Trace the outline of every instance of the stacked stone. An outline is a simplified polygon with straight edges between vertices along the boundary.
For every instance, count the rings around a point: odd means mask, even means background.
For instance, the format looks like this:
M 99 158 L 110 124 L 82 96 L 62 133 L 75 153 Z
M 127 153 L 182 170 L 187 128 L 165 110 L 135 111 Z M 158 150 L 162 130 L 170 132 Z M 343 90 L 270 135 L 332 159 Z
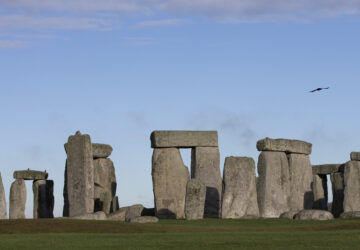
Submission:
M 0 219 L 7 219 L 7 208 L 6 204 L 5 193 L 3 184 L 1 174 L 0 172 Z
M 360 211 L 360 152 L 352 152 L 350 156 L 351 160 L 345 164 L 344 171 L 344 201 L 343 205 L 344 209 L 344 213 L 352 213 Z
M 15 171 L 13 175 L 14 179 L 16 179 L 12 184 L 10 190 L 10 208 L 9 215 L 10 219 L 21 219 L 25 218 L 26 191 L 25 180 L 33 180 L 33 191 L 34 195 L 33 212 L 33 218 L 53 218 L 54 199 L 53 192 L 53 180 L 47 180 L 48 176 L 48 173 L 40 171 L 28 170 L 23 171 Z
M 118 209 L 118 205 L 117 196 L 115 196 L 117 183 L 116 182 L 115 171 L 113 162 L 108 158 L 112 151 L 111 145 L 92 143 L 89 135 L 82 135 L 78 130 L 75 135 L 68 138 L 68 142 L 64 145 L 67 155 L 65 174 L 64 197 L 64 204 L 63 217 L 69 217 L 80 216 L 86 214 L 102 211 L 108 214 Z
M 258 162 L 258 170 L 259 178 L 257 182 L 257 189 L 260 217 L 271 218 L 279 217 L 283 213 L 289 211 L 299 211 L 305 209 L 311 209 L 313 206 L 313 197 L 312 186 L 313 178 L 311 165 L 309 157 L 312 149 L 312 144 L 303 141 L 295 140 L 265 138 L 257 142 L 257 148 L 261 153 Z
M 185 218 L 184 208 L 185 209 L 186 186 L 189 179 L 189 172 L 182 160 L 180 153 L 179 148 L 192 148 L 191 171 L 191 178 L 197 180 L 205 185 L 206 191 L 204 217 L 219 217 L 220 213 L 221 205 L 222 180 L 220 170 L 220 155 L 218 147 L 218 137 L 216 131 L 154 131 L 151 135 L 151 145 L 154 149 L 152 161 L 152 174 L 156 216 L 160 218 L 172 218 L 181 219 Z
M 227 157 L 225 160 L 223 175 L 223 183 L 222 206 L 222 218 L 255 218 L 259 216 L 259 211 L 257 199 L 255 170 L 255 163 L 252 158 L 244 157 Z

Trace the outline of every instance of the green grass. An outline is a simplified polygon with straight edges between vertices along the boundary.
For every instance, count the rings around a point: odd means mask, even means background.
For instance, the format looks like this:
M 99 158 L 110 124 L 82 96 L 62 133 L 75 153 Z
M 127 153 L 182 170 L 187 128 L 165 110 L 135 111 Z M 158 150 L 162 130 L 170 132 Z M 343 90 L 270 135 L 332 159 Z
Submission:
M 0 221 L 0 249 L 139 249 L 360 249 L 360 219 L 338 219 L 330 221 L 303 221 L 272 219 L 240 220 L 224 220 L 210 219 L 195 221 L 164 220 L 154 224 L 141 224 L 123 223 L 108 221 L 86 221 L 53 219 L 55 220 L 6 220 Z

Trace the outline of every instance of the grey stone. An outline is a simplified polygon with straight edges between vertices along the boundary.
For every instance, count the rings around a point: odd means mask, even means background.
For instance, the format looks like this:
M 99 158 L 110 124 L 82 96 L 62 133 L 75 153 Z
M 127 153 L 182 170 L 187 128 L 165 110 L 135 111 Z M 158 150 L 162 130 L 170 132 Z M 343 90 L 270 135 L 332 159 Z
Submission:
M 115 212 L 119 210 L 119 205 L 118 196 L 115 196 L 112 201 L 111 206 L 111 208 L 110 213 L 111 213 Z
M 125 217 L 125 221 L 129 222 L 130 220 L 135 218 L 141 216 L 144 209 L 144 206 L 140 204 L 135 204 L 137 205 L 127 206 L 129 207 L 119 208 L 121 209 L 125 209 L 126 211 Z
M 290 200 L 290 188 L 289 167 L 287 157 L 284 152 L 271 152 L 263 152 L 259 155 L 258 164 L 258 170 L 259 178 L 257 188 L 259 211 L 261 217 L 270 218 L 277 218 L 283 213 L 290 210 L 289 204 Z
M 113 208 L 112 209 L 112 205 L 116 192 L 117 182 L 116 184 L 115 169 L 113 163 L 110 159 L 104 159 L 100 158 L 94 160 L 94 185 L 95 212 L 99 211 L 103 211 L 107 214 L 109 214 Z
M 204 210 L 206 193 L 206 189 L 205 185 L 198 180 L 194 179 L 188 180 L 186 192 L 185 211 L 185 216 L 187 220 L 193 220 L 202 219 L 204 216 Z
M 94 210 L 94 172 L 92 148 L 91 140 L 89 135 L 82 135 L 78 131 L 75 136 L 70 136 L 66 145 L 65 143 L 65 149 L 67 153 L 66 173 L 65 180 L 66 186 L 64 192 L 64 216 L 68 216 L 72 217 L 77 215 L 88 214 L 92 213 Z
M 120 209 L 116 211 L 108 215 L 107 214 L 107 218 L 108 220 L 119 221 L 123 221 L 124 223 L 126 216 L 126 211 L 128 210 L 124 209 Z
M 359 211 L 360 211 L 360 162 L 358 161 L 350 161 L 345 164 L 344 178 L 344 186 L 345 184 L 344 193 L 344 212 Z
M 313 177 L 313 184 L 314 202 L 313 209 L 324 210 L 328 210 L 328 200 L 327 183 L 327 179 L 326 175 L 322 175 L 314 174 Z
M 341 173 L 332 173 L 330 176 L 331 181 L 332 185 L 333 200 L 331 208 L 331 211 L 335 218 L 337 218 L 343 213 L 344 209 L 343 205 L 344 199 L 344 173 L 339 172 Z
M 351 161 L 360 161 L 360 152 L 351 152 L 350 157 Z
M 133 218 L 129 220 L 129 222 L 134 223 L 156 223 L 160 220 L 156 217 L 152 216 L 141 216 L 139 217 Z
M 25 218 L 25 214 L 26 194 L 26 190 L 25 181 L 21 179 L 17 179 L 11 184 L 10 193 L 10 201 L 9 218 L 12 219 L 23 219 Z
M 5 194 L 4 188 L 2 180 L 1 173 L 0 174 L 0 219 L 7 219 L 7 210 Z
M 93 158 L 106 158 L 110 156 L 113 150 L 113 149 L 110 145 L 106 144 L 93 143 L 92 146 Z
M 252 158 L 244 157 L 226 157 L 224 166 L 223 177 L 222 213 L 222 218 L 240 218 L 248 216 L 259 217 L 259 212 L 257 198 L 255 175 L 255 163 Z
M 220 153 L 218 147 L 197 147 L 192 149 L 191 172 L 191 178 L 196 179 L 205 184 L 206 188 L 206 194 L 204 216 L 206 218 L 217 218 L 221 216 L 221 206 L 222 184 L 222 180 L 220 170 Z
M 312 148 L 312 144 L 307 142 L 298 140 L 280 139 L 273 139 L 266 137 L 267 138 L 258 141 L 257 143 L 257 147 L 258 151 L 277 151 L 289 153 L 295 153 L 304 154 L 308 155 L 311 154 Z
M 340 217 L 341 218 L 360 218 L 360 211 L 352 211 L 350 212 L 346 212 L 341 214 Z
M 156 148 L 153 153 L 152 162 L 152 176 L 154 196 L 155 213 L 158 218 L 169 219 L 184 219 L 185 217 L 184 209 L 185 207 L 186 185 L 189 178 L 189 172 L 182 160 L 179 149 L 173 148 Z
M 13 175 L 14 179 L 35 180 L 46 180 L 48 177 L 48 173 L 40 171 L 32 170 L 24 170 L 22 171 L 14 171 Z
M 313 174 L 324 175 L 339 172 L 344 172 L 344 164 L 325 164 L 321 165 L 314 165 L 312 166 Z
M 34 208 L 33 213 L 33 217 L 34 219 L 39 218 L 53 218 L 54 201 L 53 190 L 53 185 L 54 185 L 52 180 L 37 180 L 33 182 L 33 188 L 34 200 L 33 204 Z
M 308 155 L 291 153 L 287 155 L 289 164 L 290 184 L 290 211 L 299 211 L 305 209 L 312 209 L 313 207 L 314 197 L 312 189 L 313 180 L 312 167 L 310 160 Z
M 322 210 L 316 210 L 313 209 L 309 210 L 303 210 L 296 214 L 294 218 L 294 219 L 301 220 L 330 220 L 334 219 L 333 215 L 328 211 Z
M 99 212 L 85 214 L 74 216 L 70 219 L 88 220 L 107 220 L 107 218 L 106 214 L 102 211 L 97 211 Z
M 206 147 L 218 147 L 218 136 L 217 131 L 153 131 L 150 137 L 151 141 L 151 148 L 170 148 L 174 147 L 179 148 Z
M 285 212 L 281 214 L 279 218 L 284 219 L 294 219 L 295 215 L 300 211 L 287 211 L 289 212 Z

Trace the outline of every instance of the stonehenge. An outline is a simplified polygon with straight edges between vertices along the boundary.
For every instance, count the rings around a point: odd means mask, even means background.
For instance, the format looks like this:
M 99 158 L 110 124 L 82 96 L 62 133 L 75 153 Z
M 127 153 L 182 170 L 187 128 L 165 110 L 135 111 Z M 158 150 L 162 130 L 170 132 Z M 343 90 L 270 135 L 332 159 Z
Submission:
M 22 179 L 17 179 L 11 184 L 10 193 L 10 197 L 9 218 L 12 219 L 23 219 L 25 218 L 25 214 L 26 194 L 26 190 L 25 181 Z
M 204 216 L 204 212 L 206 193 L 206 189 L 205 184 L 196 179 L 192 179 L 187 182 L 186 192 L 185 211 L 185 216 L 187 220 L 191 220 L 202 219 Z
M 7 219 L 7 208 L 5 194 L 4 188 L 2 180 L 1 173 L 0 174 L 0 219 Z

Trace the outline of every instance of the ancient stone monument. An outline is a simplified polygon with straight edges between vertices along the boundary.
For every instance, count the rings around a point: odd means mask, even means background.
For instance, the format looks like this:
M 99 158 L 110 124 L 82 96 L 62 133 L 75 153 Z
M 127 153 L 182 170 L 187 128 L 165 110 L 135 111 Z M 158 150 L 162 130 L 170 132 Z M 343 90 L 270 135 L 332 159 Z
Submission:
M 68 138 L 68 142 L 64 145 L 67 156 L 65 171 L 64 200 L 64 204 L 63 217 L 69 217 L 80 216 L 86 214 L 102 211 L 108 214 L 118 209 L 118 201 L 116 195 L 116 182 L 114 164 L 108 157 L 111 155 L 112 149 L 111 145 L 92 143 L 89 135 L 83 135 L 78 131 L 75 135 Z
M 265 138 L 257 142 L 257 148 L 261 153 L 258 162 L 258 175 L 257 188 L 259 211 L 261 217 L 278 217 L 283 213 L 289 211 L 299 211 L 305 209 L 311 209 L 313 206 L 313 197 L 312 186 L 313 178 L 309 154 L 311 154 L 312 144 L 303 141 L 295 140 Z
M 206 186 L 198 180 L 196 179 L 192 179 L 187 182 L 186 192 L 185 211 L 185 216 L 187 220 L 193 220 L 202 219 L 204 216 L 204 212 L 206 193 Z
M 7 219 L 7 208 L 6 204 L 5 193 L 3 184 L 1 174 L 0 172 L 0 219 Z
M 218 137 L 216 131 L 154 131 L 151 135 L 151 145 L 154 149 L 152 161 L 152 174 L 156 216 L 160 218 L 184 218 L 186 187 L 189 177 L 189 173 L 187 169 L 184 165 L 180 153 L 179 148 L 192 148 L 191 171 L 191 178 L 198 180 L 206 186 L 206 195 L 205 202 L 204 217 L 219 217 L 221 208 L 221 204 L 222 182 L 220 170 L 220 155 L 218 147 Z
M 351 152 L 351 160 L 345 164 L 344 171 L 344 200 L 343 207 L 345 213 L 351 212 L 360 211 L 360 152 Z
M 258 217 L 259 213 L 257 198 L 255 175 L 255 163 L 252 158 L 244 157 L 227 157 L 225 160 L 223 175 L 223 183 L 222 206 L 222 218 L 235 218 Z

